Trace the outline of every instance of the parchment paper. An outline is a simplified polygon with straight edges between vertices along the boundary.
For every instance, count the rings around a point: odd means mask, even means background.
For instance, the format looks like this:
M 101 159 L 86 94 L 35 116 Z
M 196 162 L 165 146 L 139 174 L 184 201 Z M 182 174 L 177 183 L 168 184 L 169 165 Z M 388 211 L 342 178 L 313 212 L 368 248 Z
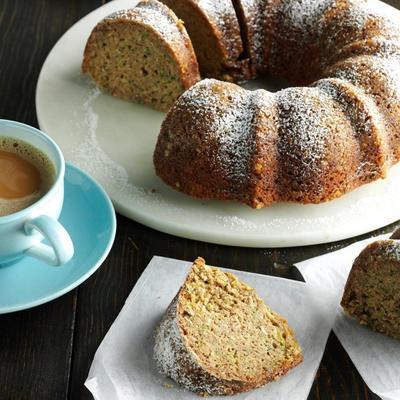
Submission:
M 391 235 L 383 235 L 362 241 L 338 251 L 305 261 L 296 265 L 305 279 L 308 285 L 331 292 L 336 299 L 336 318 L 334 326 L 334 330 L 365 382 L 371 390 L 385 400 L 400 400 L 400 340 L 396 340 L 375 332 L 357 322 L 343 313 L 340 303 L 346 281 L 354 260 L 367 245 L 375 240 L 387 238 Z
M 158 374 L 152 358 L 154 329 L 184 280 L 191 263 L 166 258 L 154 257 L 135 286 L 119 315 L 107 334 L 96 353 L 85 385 L 92 393 L 96 400 L 154 400 L 168 400 L 199 399 L 199 396 L 179 388 L 170 380 Z M 276 311 L 288 319 L 289 323 L 294 329 L 304 354 L 304 362 L 280 380 L 250 392 L 223 398 L 241 400 L 245 399 L 262 400 L 303 400 L 307 398 L 322 356 L 335 314 L 329 311 L 335 308 L 334 297 L 329 295 L 323 296 L 319 290 L 307 287 L 304 283 L 249 273 L 234 271 L 239 278 L 256 289 L 259 295 Z

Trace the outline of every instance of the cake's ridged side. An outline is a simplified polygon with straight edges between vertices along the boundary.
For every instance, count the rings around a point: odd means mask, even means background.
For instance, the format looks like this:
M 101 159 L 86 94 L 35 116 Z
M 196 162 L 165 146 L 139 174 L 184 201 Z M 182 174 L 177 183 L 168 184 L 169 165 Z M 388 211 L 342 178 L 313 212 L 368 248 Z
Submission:
M 318 203 L 338 197 L 354 188 L 354 177 L 360 158 L 358 144 L 353 135 L 353 129 L 348 119 L 334 100 L 317 88 L 289 88 L 275 94 L 278 108 L 278 132 L 279 176 L 277 184 L 280 190 L 280 200 L 301 203 Z
M 243 46 L 239 24 L 232 1 L 233 0 L 220 0 L 216 1 L 202 0 L 161 0 L 168 6 L 183 20 L 191 38 L 197 55 L 202 75 L 205 77 L 210 77 L 230 81 L 238 81 L 248 79 L 250 76 L 249 61 L 240 59 L 243 52 Z
M 388 165 L 392 165 L 400 160 L 400 131 L 399 127 L 400 115 L 400 57 L 394 56 L 385 57 L 371 56 L 357 56 L 338 63 L 333 66 L 327 71 L 327 75 L 348 81 L 364 91 L 367 97 L 374 102 L 381 116 L 383 122 L 387 145 L 386 154 Z
M 358 56 L 379 56 L 385 58 L 395 56 L 400 56 L 400 41 L 392 40 L 383 38 L 378 36 L 372 38 L 359 40 L 352 43 L 344 47 L 335 53 L 331 58 L 331 65 L 350 58 Z
M 340 105 L 343 113 L 348 118 L 351 123 L 354 136 L 359 145 L 359 151 L 360 157 L 354 178 L 354 186 L 370 182 L 386 176 L 388 165 L 387 155 L 388 153 L 388 139 L 384 124 L 376 105 L 362 90 L 350 83 L 340 79 L 330 78 L 320 80 L 315 84 L 318 88 L 326 93 Z
M 400 243 L 396 240 L 390 239 L 388 240 L 379 240 L 367 246 L 360 254 L 355 261 L 353 265 L 346 283 L 341 304 L 347 314 L 357 319 L 361 324 L 366 325 L 378 332 L 400 339 L 400 314 L 399 310 L 400 298 Z
M 354 43 L 366 41 L 375 38 L 393 38 L 393 32 L 394 25 L 388 21 L 392 18 L 381 14 L 381 10 L 385 8 L 386 4 L 373 0 L 329 0 L 331 4 L 323 15 L 319 22 L 319 31 L 321 32 L 318 40 L 321 50 L 321 54 L 320 61 L 322 69 L 332 64 L 336 56 L 345 48 L 352 45 Z
M 248 190 L 251 167 L 250 163 L 255 147 L 255 133 L 252 128 L 253 112 L 252 99 L 249 92 L 233 84 L 212 80 L 203 80 L 184 93 L 174 105 L 167 115 L 162 125 L 154 155 L 154 162 L 157 174 L 166 182 L 177 189 L 196 197 L 208 199 L 213 198 L 222 200 L 233 199 L 246 203 L 252 202 Z
M 278 140 L 278 111 L 275 96 L 271 93 L 264 90 L 257 90 L 252 93 L 254 108 L 254 116 L 253 129 L 256 131 L 254 135 L 256 144 L 251 163 L 252 167 L 249 191 L 252 193 L 251 197 L 253 200 L 251 206 L 255 208 L 260 208 L 274 203 L 280 201 L 279 181 Z
M 117 97 L 149 104 L 164 111 L 168 110 L 171 105 L 182 92 L 197 82 L 200 78 L 197 61 L 190 39 L 181 21 L 163 4 L 155 0 L 143 0 L 133 9 L 119 11 L 107 17 L 98 23 L 91 33 L 86 45 L 82 65 L 82 72 L 90 75 L 98 85 Z M 136 54 L 131 50 L 133 58 L 129 59 L 129 48 L 134 43 L 129 43 L 133 34 L 141 35 L 152 43 L 157 48 L 169 56 L 168 62 L 174 63 L 167 68 L 175 69 L 173 78 L 178 82 L 180 87 L 172 90 L 169 100 L 164 104 L 159 104 L 157 100 L 158 96 L 155 90 L 153 95 L 155 99 L 147 99 L 145 93 L 141 91 L 141 85 L 137 77 L 131 76 L 133 72 L 133 65 L 129 66 L 129 60 L 133 62 L 138 60 L 142 57 L 147 58 L 146 54 Z M 142 79 L 160 79 L 159 94 L 168 87 L 164 80 L 161 70 L 158 76 L 148 76 L 144 63 L 142 67 L 143 74 Z M 113 47 L 117 53 L 110 55 L 103 53 Z M 163 69 L 167 66 L 159 64 L 151 67 Z M 117 64 L 117 58 L 122 56 L 126 58 Z M 142 52 L 147 50 L 142 42 Z M 103 76 L 106 70 L 108 76 Z

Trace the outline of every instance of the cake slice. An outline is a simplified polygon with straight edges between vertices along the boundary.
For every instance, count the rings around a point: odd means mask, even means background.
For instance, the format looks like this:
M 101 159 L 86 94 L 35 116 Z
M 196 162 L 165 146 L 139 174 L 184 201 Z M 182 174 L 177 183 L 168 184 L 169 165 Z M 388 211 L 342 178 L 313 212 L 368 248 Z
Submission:
M 203 77 L 209 77 L 234 82 L 245 80 L 250 78 L 249 60 L 245 56 L 239 23 L 232 0 L 218 0 L 214 1 L 206 0 L 160 0 L 165 4 L 172 9 L 177 16 L 183 21 L 192 41 L 199 64 L 201 73 Z
M 264 71 L 264 62 L 263 47 L 265 40 L 265 24 L 266 16 L 265 16 L 268 4 L 272 2 L 269 0 L 232 0 L 235 8 L 241 30 L 241 32 L 245 56 L 249 58 L 250 62 L 250 70 L 251 78 L 256 78 L 258 74 Z
M 374 242 L 366 247 L 357 258 L 354 263 L 346 284 L 341 304 L 345 312 L 349 315 L 357 319 L 361 324 L 366 325 L 376 331 L 400 340 L 400 241 L 394 238 L 400 239 L 400 229 L 394 233 L 391 239 L 387 240 L 381 240 Z
M 180 94 L 200 79 L 197 61 L 190 39 L 183 24 L 169 8 L 156 0 L 142 0 L 135 8 L 117 12 L 103 19 L 93 30 L 86 45 L 82 67 L 83 72 L 90 75 L 99 86 L 117 97 L 149 105 L 161 111 L 167 111 Z
M 263 385 L 284 375 L 303 360 L 301 349 L 285 319 L 267 307 L 263 301 L 252 288 L 241 282 L 232 273 L 225 273 L 214 267 L 206 266 L 203 258 L 197 258 L 182 287 L 169 307 L 156 332 L 154 355 L 159 371 L 170 377 L 185 388 L 201 395 L 226 395 L 246 391 Z

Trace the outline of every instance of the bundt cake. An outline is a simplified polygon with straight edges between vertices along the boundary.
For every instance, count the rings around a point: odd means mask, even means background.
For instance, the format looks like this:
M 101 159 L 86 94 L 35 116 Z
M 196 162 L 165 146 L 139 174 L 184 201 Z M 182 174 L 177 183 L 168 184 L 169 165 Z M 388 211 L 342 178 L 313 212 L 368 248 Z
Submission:
M 252 288 L 241 282 L 232 273 L 225 273 L 214 267 L 206 266 L 203 258 L 197 258 L 181 289 L 169 307 L 156 332 L 154 352 L 154 358 L 161 373 L 170 377 L 185 388 L 203 395 L 224 395 L 247 391 L 279 378 L 303 360 L 301 349 L 285 319 L 268 308 Z
M 353 265 L 345 287 L 341 304 L 345 312 L 349 315 L 357 319 L 361 324 L 366 325 L 376 331 L 390 336 L 395 338 L 400 339 L 400 242 L 398 239 L 400 236 L 400 229 L 388 240 L 381 240 L 374 242 L 366 247 L 357 258 Z
M 236 82 L 250 78 L 249 61 L 244 55 L 244 51 L 239 23 L 232 0 L 160 0 L 165 4 L 171 8 L 181 20 L 183 20 L 193 44 L 200 68 L 201 73 L 203 77 L 211 77 Z
M 169 111 L 162 125 L 154 155 L 155 172 L 168 184 L 178 190 L 197 198 L 210 199 L 236 200 L 258 208 L 278 202 L 321 203 L 338 197 L 366 183 L 385 177 L 389 168 L 400 160 L 400 12 L 376 0 L 264 0 L 262 47 L 262 65 L 258 70 L 283 78 L 296 85 L 306 84 L 310 86 L 288 88 L 273 94 L 265 91 L 247 91 L 231 83 L 208 80 L 200 81 L 183 94 Z
M 149 105 L 161 111 L 167 111 L 180 94 L 200 79 L 196 57 L 190 40 L 183 24 L 168 7 L 156 0 L 143 0 L 133 9 L 117 12 L 107 17 L 96 25 L 90 36 L 86 45 L 82 67 L 83 72 L 89 74 L 98 85 L 115 96 L 127 100 L 132 100 Z

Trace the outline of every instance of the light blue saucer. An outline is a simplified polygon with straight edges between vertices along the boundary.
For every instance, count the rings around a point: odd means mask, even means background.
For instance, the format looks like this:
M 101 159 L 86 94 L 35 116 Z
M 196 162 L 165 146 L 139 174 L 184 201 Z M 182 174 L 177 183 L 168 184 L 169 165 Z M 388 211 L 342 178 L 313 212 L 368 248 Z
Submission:
M 86 174 L 75 166 L 67 164 L 65 176 L 65 196 L 60 221 L 69 233 L 74 243 L 75 251 L 73 258 L 66 264 L 60 267 L 52 267 L 30 257 L 26 257 L 9 266 L 0 267 L 0 313 L 7 313 L 30 308 L 54 299 L 66 293 L 79 285 L 92 275 L 100 266 L 110 251 L 115 237 L 116 227 L 116 221 L 115 212 L 111 202 L 102 188 Z

